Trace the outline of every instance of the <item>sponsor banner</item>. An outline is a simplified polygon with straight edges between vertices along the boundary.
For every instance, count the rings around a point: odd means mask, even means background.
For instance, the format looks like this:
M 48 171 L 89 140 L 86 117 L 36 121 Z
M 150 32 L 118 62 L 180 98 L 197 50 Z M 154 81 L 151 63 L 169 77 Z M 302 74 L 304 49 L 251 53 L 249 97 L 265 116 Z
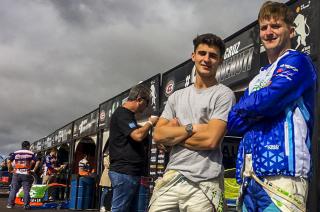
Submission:
M 54 142 L 55 140 L 55 145 L 56 145 L 70 141 L 72 138 L 72 131 L 73 123 L 71 123 L 69 124 L 64 127 L 60 129 L 55 132 L 55 137 Z
M 151 98 L 147 109 L 141 114 L 137 114 L 136 118 L 137 118 L 138 123 L 140 120 L 144 120 L 148 118 L 150 114 L 158 115 L 159 111 L 159 96 L 160 78 L 160 74 L 158 74 L 140 83 L 142 84 L 149 88 L 151 93 Z M 127 99 L 129 94 L 130 89 L 129 89 L 103 103 L 99 106 L 100 111 L 99 118 L 99 128 L 104 128 L 108 129 L 109 127 L 111 117 L 114 112 L 116 108 L 123 104 Z
M 169 96 L 175 91 L 189 86 L 194 83 L 195 78 L 194 75 L 195 71 L 194 68 L 194 64 L 192 60 L 191 59 L 187 61 L 168 71 L 162 75 L 162 82 L 160 96 L 160 111 L 162 111 L 163 110 Z
M 145 111 L 141 114 L 137 114 L 136 116 L 137 122 L 148 119 L 150 115 L 159 115 L 159 100 L 160 82 L 160 74 L 158 74 L 142 82 L 143 85 L 150 89 L 150 101 L 148 106 Z
M 40 151 L 44 149 L 44 148 L 46 137 L 41 139 L 37 142 L 37 151 Z
M 129 94 L 129 90 L 127 90 L 112 98 L 101 104 L 100 104 L 99 108 L 100 112 L 99 117 L 99 128 L 102 128 L 109 129 L 109 128 L 111 117 L 115 110 L 127 100 Z
M 152 141 L 150 146 L 149 155 L 150 159 L 149 157 L 149 176 L 156 177 L 157 177 L 157 160 L 158 152 L 157 145 L 153 142 L 155 141 Z
M 38 150 L 36 150 L 37 144 L 38 141 L 33 142 L 30 146 L 30 151 L 34 152 Z M 0 157 L 1 159 L 1 155 Z
M 299 0 L 289 6 L 295 13 L 294 26 L 295 24 L 295 35 L 292 40 L 292 48 L 312 55 L 317 55 L 318 53 L 317 43 L 319 42 L 319 38 L 316 35 L 319 25 L 319 20 L 313 17 L 319 17 L 315 14 L 318 13 L 316 6 L 317 0 Z
M 43 143 L 42 149 L 45 150 L 52 147 L 53 145 L 54 147 L 55 141 L 54 143 L 55 133 L 53 133 L 51 134 L 45 138 L 44 142 Z
M 244 31 L 234 37 L 225 40 L 226 49 L 223 63 L 219 67 L 216 76 L 217 80 L 221 83 L 231 87 L 236 84 L 243 83 L 243 81 L 249 80 L 258 73 L 260 66 L 259 67 L 260 60 L 259 53 L 260 49 L 259 32 L 259 28 L 257 23 L 250 27 Z
M 92 112 L 74 121 L 73 132 L 73 137 L 74 139 L 78 138 L 83 137 L 97 133 L 99 111 L 99 110 L 100 109 L 97 109 Z

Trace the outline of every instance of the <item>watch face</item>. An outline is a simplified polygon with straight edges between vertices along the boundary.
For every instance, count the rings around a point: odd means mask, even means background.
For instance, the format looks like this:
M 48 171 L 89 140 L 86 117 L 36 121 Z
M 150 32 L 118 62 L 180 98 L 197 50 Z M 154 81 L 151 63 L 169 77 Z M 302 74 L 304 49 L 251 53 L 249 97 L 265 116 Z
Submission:
M 192 124 L 187 124 L 185 130 L 186 128 L 186 130 L 189 136 L 190 135 L 191 135 L 193 131 L 193 127 Z

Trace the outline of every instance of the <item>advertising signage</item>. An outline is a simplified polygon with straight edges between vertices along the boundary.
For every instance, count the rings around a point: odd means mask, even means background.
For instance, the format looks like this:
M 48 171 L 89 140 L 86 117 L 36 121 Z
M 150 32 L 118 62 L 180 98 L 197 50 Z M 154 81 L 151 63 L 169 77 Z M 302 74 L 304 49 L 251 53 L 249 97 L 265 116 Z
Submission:
M 97 132 L 98 121 L 99 109 L 97 109 L 92 112 L 74 121 L 73 132 L 73 137 L 74 139 L 86 136 L 91 135 Z
M 160 81 L 160 74 L 158 74 L 142 82 L 141 84 L 145 85 L 146 87 L 150 89 L 150 101 L 147 109 L 141 114 L 137 114 L 136 118 L 137 118 L 138 121 L 147 119 L 150 115 L 159 115 L 159 99 Z
M 140 83 L 150 89 L 151 98 L 147 109 L 141 114 L 137 114 L 137 121 L 142 120 L 148 118 L 149 115 L 153 114 L 157 115 L 159 112 L 159 96 L 160 78 L 160 74 L 158 74 Z M 129 94 L 130 89 L 129 89 L 103 103 L 99 106 L 100 110 L 99 119 L 99 128 L 109 128 L 110 120 L 112 115 L 116 108 L 123 104 L 127 99 Z
M 38 151 L 44 150 L 45 149 L 45 145 L 46 137 L 44 138 L 39 140 L 37 145 L 38 147 L 37 146 Z
M 45 138 L 43 143 L 42 144 L 42 150 L 45 150 L 51 148 L 54 144 L 55 133 L 53 133 L 51 134 Z
M 260 66 L 260 58 L 259 54 L 260 52 L 259 29 L 257 22 L 253 24 L 248 26 L 248 29 L 244 29 L 244 31 L 241 31 L 230 38 L 227 38 L 225 41 L 226 49 L 223 63 L 219 67 L 216 76 L 217 80 L 221 83 L 231 87 L 236 84 L 245 80 L 249 80 L 258 73 Z
M 73 126 L 71 122 L 70 124 L 69 124 L 62 128 L 56 131 L 55 136 L 55 144 L 58 145 L 62 143 L 64 143 L 70 141 L 72 137 L 72 126 Z
M 33 142 L 30 146 L 30 151 L 34 151 L 32 152 L 36 151 L 36 149 L 37 141 Z
M 162 111 L 163 110 L 168 98 L 174 91 L 187 87 L 192 84 L 193 84 L 194 80 L 194 64 L 192 60 L 190 59 L 174 68 L 168 71 L 162 75 L 162 85 L 160 95 L 160 111 Z
M 40 139 L 36 141 L 31 144 L 30 149 L 31 151 L 36 152 L 41 151 L 43 144 L 45 140 L 45 138 L 41 138 L 43 139 Z
M 123 104 L 126 100 L 129 94 L 129 90 L 127 90 L 112 98 L 101 104 L 100 103 L 99 109 L 100 107 L 99 122 L 99 128 L 109 128 L 109 127 L 111 116 L 112 115 L 116 108 Z
M 34 141 L 30 146 L 30 151 L 34 152 L 38 151 L 37 150 L 38 141 Z
M 316 0 L 300 0 L 296 2 L 289 6 L 295 13 L 294 26 L 295 24 L 295 35 L 292 40 L 292 48 L 312 55 L 318 55 L 318 49 L 316 44 L 319 42 L 319 38 L 316 35 L 319 25 L 318 19 L 316 17 L 318 12 L 316 8 Z

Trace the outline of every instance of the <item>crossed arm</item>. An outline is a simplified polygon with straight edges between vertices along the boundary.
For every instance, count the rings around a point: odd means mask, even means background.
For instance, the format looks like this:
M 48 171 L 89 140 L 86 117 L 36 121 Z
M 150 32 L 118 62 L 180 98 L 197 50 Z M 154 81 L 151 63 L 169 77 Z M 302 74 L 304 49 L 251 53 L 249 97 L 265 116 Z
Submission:
M 154 141 L 159 144 L 163 144 L 168 146 L 181 145 L 189 149 L 194 150 L 207 150 L 214 149 L 220 146 L 221 141 L 226 132 L 226 122 L 219 119 L 213 119 L 208 122 L 208 124 L 193 124 L 193 132 L 191 136 L 189 136 L 185 129 L 185 126 L 180 125 L 177 119 L 168 120 L 164 118 L 160 118 L 155 128 L 154 133 Z

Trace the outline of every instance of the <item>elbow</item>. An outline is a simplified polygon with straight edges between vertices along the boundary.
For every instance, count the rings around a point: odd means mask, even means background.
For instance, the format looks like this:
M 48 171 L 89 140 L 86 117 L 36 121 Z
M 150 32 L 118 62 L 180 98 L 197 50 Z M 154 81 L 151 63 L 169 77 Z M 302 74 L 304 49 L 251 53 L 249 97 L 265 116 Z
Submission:
M 161 141 L 161 137 L 160 137 L 158 132 L 155 130 L 153 134 L 153 141 L 156 143 L 160 143 Z
M 220 147 L 220 141 L 216 140 L 212 140 L 208 142 L 207 149 L 210 150 L 214 150 Z
M 156 127 L 154 130 L 153 135 L 153 141 L 156 143 L 161 143 L 162 138 L 161 137 L 160 135 L 162 134 L 159 132 L 159 128 Z
M 134 137 L 133 140 L 135 140 L 137 142 L 141 142 L 145 139 L 144 138 L 142 135 L 138 135 Z

